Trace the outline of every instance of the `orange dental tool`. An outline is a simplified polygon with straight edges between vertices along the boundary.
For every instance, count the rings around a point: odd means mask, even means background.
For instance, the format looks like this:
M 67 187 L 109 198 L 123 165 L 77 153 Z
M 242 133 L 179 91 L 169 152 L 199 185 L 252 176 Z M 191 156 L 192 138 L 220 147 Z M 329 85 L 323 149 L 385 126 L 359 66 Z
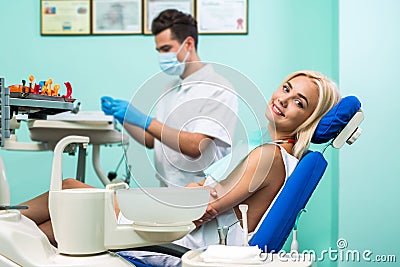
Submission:
M 42 88 L 41 93 L 41 95 L 46 95 L 48 90 L 46 85 L 45 84 Z
M 47 87 L 49 91 L 52 91 L 52 85 L 53 81 L 50 77 L 47 81 L 47 85 L 49 85 Z
M 54 90 L 52 92 L 52 96 L 58 96 L 58 92 L 60 88 L 60 85 L 59 84 L 55 84 L 54 86 Z
M 29 83 L 30 92 L 35 92 L 32 90 L 34 90 L 33 86 L 34 76 L 33 75 L 29 75 L 29 77 L 30 85 Z

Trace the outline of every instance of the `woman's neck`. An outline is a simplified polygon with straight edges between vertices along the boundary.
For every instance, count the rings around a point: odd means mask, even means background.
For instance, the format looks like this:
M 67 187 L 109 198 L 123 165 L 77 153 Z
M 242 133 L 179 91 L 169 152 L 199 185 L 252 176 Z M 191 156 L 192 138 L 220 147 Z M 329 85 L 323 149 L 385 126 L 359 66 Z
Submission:
M 272 141 L 279 141 L 282 143 L 295 143 L 295 136 L 292 134 L 285 133 L 277 131 L 276 129 L 269 125 L 268 126 L 268 130 L 270 134 Z

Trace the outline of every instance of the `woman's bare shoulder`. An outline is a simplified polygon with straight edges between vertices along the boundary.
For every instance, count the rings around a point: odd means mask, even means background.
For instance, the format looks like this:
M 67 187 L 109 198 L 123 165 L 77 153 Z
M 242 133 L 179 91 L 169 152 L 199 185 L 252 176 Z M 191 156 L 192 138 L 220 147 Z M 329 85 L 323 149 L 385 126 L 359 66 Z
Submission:
M 280 166 L 282 163 L 282 156 L 279 147 L 273 144 L 265 144 L 263 145 L 258 147 L 251 151 L 247 159 L 248 161 L 249 166 L 253 166 L 253 168 L 260 170 L 266 169 L 265 170 L 269 169 L 274 166 Z
M 271 159 L 281 159 L 281 156 L 280 149 L 277 145 L 268 143 L 260 146 L 254 149 L 249 155 L 249 156 L 254 157 L 259 157 L 257 158 L 263 157 L 267 157 Z
M 249 155 L 247 168 L 252 172 L 252 180 L 251 187 L 255 192 L 255 188 L 260 189 L 270 185 L 271 181 L 282 176 L 284 168 L 282 157 L 279 146 L 272 144 L 265 144 L 254 149 Z

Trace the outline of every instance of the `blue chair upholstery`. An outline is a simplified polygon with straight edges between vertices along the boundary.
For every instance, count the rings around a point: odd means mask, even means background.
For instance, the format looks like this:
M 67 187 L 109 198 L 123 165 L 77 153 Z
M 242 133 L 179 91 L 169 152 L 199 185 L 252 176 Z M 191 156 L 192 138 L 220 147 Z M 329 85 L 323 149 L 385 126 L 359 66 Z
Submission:
M 133 264 L 134 264 L 135 267 L 152 267 L 152 266 L 142 262 L 141 260 L 135 257 L 130 256 L 129 253 L 126 253 L 123 251 L 119 252 L 116 253 L 127 261 Z
M 347 124 L 354 115 L 360 110 L 361 104 L 360 100 L 355 96 L 347 96 L 342 98 L 340 102 L 331 109 L 320 121 L 316 129 L 312 138 L 311 142 L 315 144 L 320 144 L 325 143 L 336 137 L 339 133 Z
M 258 230 L 249 242 L 249 245 L 253 246 L 257 245 L 265 252 L 279 251 L 284 244 L 294 224 L 298 213 L 304 208 L 326 169 L 327 163 L 323 156 L 320 152 L 308 152 L 300 161 L 286 183 Z

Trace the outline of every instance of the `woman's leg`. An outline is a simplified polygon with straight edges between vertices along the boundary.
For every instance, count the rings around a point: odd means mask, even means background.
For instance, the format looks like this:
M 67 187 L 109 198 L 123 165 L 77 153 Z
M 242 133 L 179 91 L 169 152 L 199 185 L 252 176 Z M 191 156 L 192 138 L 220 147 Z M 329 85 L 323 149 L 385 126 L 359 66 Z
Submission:
M 32 220 L 38 225 L 43 223 L 49 220 L 50 218 L 48 207 L 48 192 L 46 192 L 30 200 L 23 203 L 21 203 L 21 205 L 28 206 L 28 210 L 21 210 L 21 213 Z
M 46 235 L 54 246 L 56 244 L 50 219 L 50 216 L 48 206 L 48 201 L 49 193 L 47 192 L 21 204 L 30 207 L 26 210 L 21 210 L 21 213 L 35 222 L 38 226 Z M 62 189 L 83 188 L 91 188 L 93 187 L 71 178 L 69 178 L 62 181 Z
M 51 221 L 49 220 L 48 220 L 43 223 L 38 225 L 38 227 L 47 237 L 50 242 L 53 246 L 57 247 L 57 243 L 55 239 L 53 230 Z
M 38 225 L 39 225 L 51 219 L 50 218 L 48 207 L 48 199 L 49 193 L 47 192 L 21 204 L 30 207 L 26 210 L 22 210 L 21 213 L 32 220 Z M 90 188 L 92 187 L 72 178 L 70 178 L 63 180 L 62 185 L 62 189 L 81 188 Z

